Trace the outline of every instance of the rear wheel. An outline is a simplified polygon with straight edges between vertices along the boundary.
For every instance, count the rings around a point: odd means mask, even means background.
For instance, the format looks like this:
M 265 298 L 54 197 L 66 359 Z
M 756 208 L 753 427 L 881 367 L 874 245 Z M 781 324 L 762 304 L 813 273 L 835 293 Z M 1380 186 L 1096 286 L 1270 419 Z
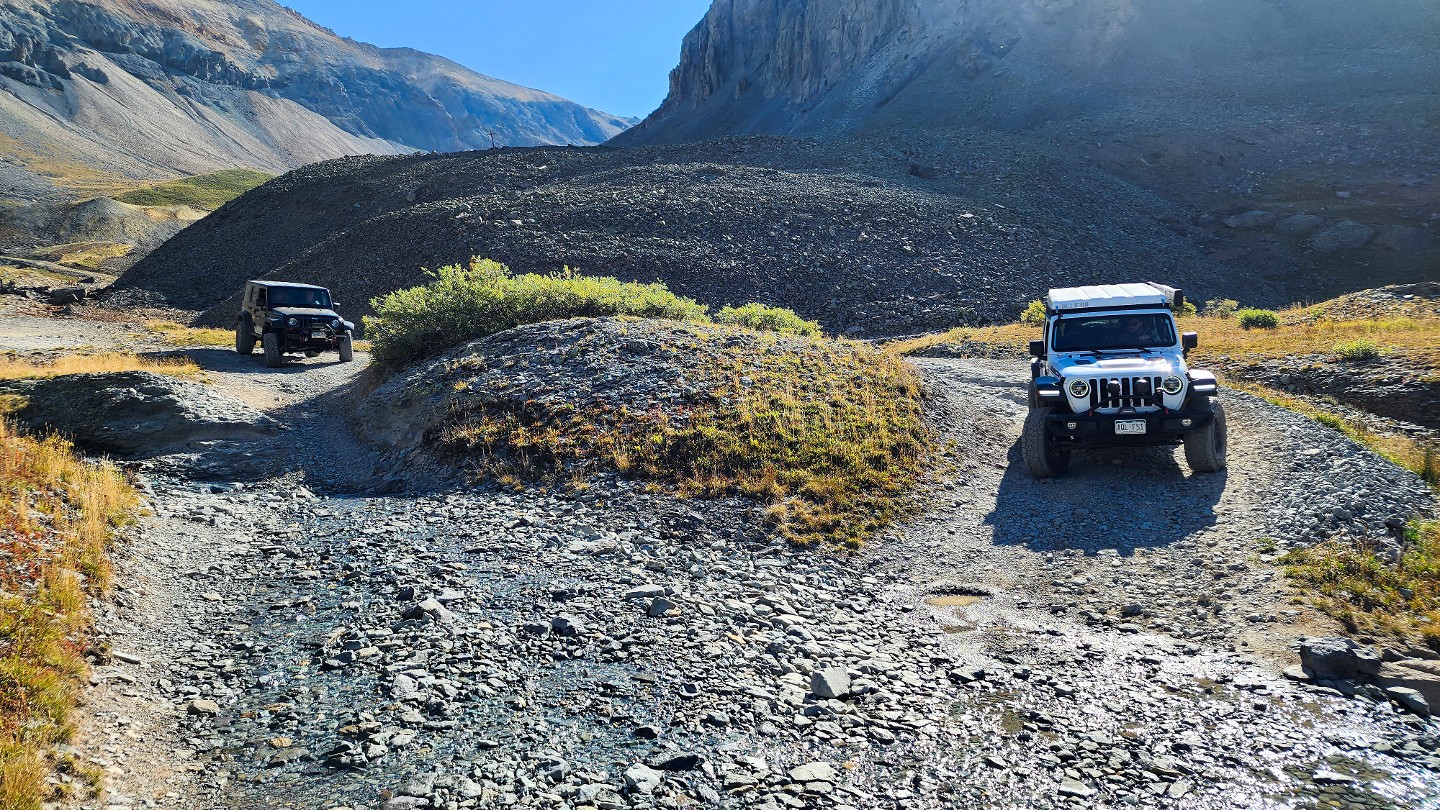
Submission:
M 237 323 L 235 331 L 235 347 L 238 354 L 245 355 L 249 355 L 253 353 L 255 345 L 255 338 L 248 319 L 241 318 Z
M 1228 437 L 1224 411 L 1221 403 L 1217 400 L 1214 404 L 1214 417 L 1206 427 L 1184 434 L 1184 450 L 1188 466 L 1196 473 L 1210 473 L 1217 472 L 1225 468 Z
M 346 334 L 339 339 L 338 344 L 338 349 L 340 362 L 347 363 L 353 361 L 353 343 L 351 334 Z
M 283 357 L 280 346 L 279 335 L 272 333 L 267 333 L 262 336 L 262 345 L 264 353 L 265 365 L 270 368 L 277 368 L 281 366 L 283 362 Z
M 1046 419 L 1050 410 L 1043 408 L 1030 408 L 1023 427 L 1021 442 L 1022 454 L 1028 467 L 1036 478 L 1048 478 L 1061 475 L 1068 470 L 1071 458 L 1071 450 L 1057 445 L 1046 426 Z

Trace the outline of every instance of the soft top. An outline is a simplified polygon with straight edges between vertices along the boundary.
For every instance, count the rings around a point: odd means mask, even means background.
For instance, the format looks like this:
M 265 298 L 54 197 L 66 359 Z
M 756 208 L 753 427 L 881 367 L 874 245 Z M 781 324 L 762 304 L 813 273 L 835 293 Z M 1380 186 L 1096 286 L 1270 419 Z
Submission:
M 328 289 L 320 286 L 296 282 L 251 280 L 246 283 L 262 287 L 289 287 L 322 290 L 328 291 Z
M 1178 306 L 1183 299 L 1183 293 L 1174 288 L 1152 283 L 1123 283 L 1113 284 L 1050 289 L 1045 301 L 1047 309 L 1054 313 L 1123 308 Z

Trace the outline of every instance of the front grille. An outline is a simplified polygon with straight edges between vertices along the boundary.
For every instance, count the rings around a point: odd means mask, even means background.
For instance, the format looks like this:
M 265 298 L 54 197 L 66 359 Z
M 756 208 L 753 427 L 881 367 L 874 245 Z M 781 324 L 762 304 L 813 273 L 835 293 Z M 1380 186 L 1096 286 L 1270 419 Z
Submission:
M 1129 377 L 1104 378 L 1092 380 L 1091 401 L 1092 410 L 1110 409 L 1125 410 L 1163 407 L 1163 395 L 1161 389 L 1162 377 L 1142 377 Z M 1112 392 L 1111 382 L 1119 382 L 1119 392 Z M 1146 380 L 1149 384 L 1149 392 L 1144 391 Z

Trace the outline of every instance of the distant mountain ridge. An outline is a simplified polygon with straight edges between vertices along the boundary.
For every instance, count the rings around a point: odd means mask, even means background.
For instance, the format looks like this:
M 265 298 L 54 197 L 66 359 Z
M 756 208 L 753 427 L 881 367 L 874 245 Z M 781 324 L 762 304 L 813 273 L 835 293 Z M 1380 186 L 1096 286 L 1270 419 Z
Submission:
M 133 179 L 159 178 L 239 166 L 278 172 L 319 160 L 353 154 L 478 149 L 498 145 L 596 144 L 607 140 L 634 122 L 545 93 L 481 75 L 448 60 L 407 48 L 383 49 L 342 37 L 269 0 L 8 0 L 0 8 L 0 182 L 0 196 L 29 200 L 63 197 Z

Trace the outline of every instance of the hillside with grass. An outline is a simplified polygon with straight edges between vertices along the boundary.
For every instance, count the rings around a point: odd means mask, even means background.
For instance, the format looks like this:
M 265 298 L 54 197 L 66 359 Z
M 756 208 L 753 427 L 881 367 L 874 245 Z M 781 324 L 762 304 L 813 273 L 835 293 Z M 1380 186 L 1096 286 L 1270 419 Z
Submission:
M 141 206 L 183 206 L 210 211 L 215 210 L 234 199 L 274 178 L 272 174 L 250 169 L 228 169 L 140 188 L 118 195 L 115 199 L 121 202 Z
M 920 377 L 901 358 L 857 342 L 831 339 L 792 312 L 755 303 L 715 313 L 656 284 L 638 285 L 574 274 L 557 277 L 512 274 L 501 264 L 477 260 L 469 266 L 445 268 L 427 285 L 394 293 L 376 302 L 370 325 L 376 361 L 396 373 L 362 405 L 356 424 L 391 453 L 404 456 L 420 450 L 475 477 L 515 486 L 586 486 L 594 476 L 619 473 L 683 497 L 746 497 L 760 504 L 776 534 L 797 543 L 856 548 L 895 518 L 901 498 L 915 485 L 930 451 L 922 414 Z

